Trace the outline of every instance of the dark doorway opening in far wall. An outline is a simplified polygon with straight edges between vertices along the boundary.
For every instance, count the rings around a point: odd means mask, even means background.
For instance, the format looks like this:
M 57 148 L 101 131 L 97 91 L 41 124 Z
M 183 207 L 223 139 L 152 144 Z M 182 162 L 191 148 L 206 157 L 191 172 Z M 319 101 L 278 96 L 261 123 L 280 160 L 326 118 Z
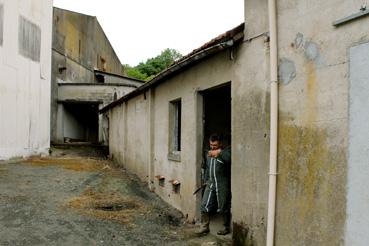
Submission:
M 75 142 L 79 142 L 98 143 L 98 127 L 99 129 L 98 117 L 99 103 L 95 102 L 69 102 L 64 104 L 64 127 L 63 132 L 64 138 L 64 142 L 68 143 Z

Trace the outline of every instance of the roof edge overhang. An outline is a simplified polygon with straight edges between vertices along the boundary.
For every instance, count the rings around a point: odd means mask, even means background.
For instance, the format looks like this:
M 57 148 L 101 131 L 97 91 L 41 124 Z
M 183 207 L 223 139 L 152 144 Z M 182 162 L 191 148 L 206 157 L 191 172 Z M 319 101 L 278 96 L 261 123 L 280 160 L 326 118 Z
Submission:
M 243 40 L 244 34 L 244 23 L 212 40 L 201 47 L 195 50 L 186 56 L 182 58 L 166 69 L 160 73 L 152 79 L 128 94 L 102 108 L 99 112 L 101 114 L 106 112 L 110 109 L 130 99 L 147 91 L 152 87 L 156 86 L 163 82 L 171 76 L 181 71 L 212 55 L 232 47 L 239 42 Z

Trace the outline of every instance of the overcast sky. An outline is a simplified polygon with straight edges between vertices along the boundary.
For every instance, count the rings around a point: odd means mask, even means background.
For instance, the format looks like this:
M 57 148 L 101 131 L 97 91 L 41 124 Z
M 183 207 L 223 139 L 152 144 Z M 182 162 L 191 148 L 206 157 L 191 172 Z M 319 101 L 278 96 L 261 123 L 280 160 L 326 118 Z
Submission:
M 166 48 L 172 48 L 177 50 L 184 55 L 222 33 L 242 23 L 244 20 L 243 0 L 54 0 L 54 6 L 90 15 L 97 16 L 98 19 L 120 59 L 123 64 L 137 65 L 140 62 L 157 55 Z

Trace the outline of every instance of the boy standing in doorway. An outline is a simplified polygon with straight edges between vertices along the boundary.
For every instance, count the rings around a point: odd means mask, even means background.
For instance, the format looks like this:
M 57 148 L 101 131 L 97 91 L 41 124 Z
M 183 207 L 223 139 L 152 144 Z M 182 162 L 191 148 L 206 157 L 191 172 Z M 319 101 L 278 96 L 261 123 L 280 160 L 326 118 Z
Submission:
M 231 189 L 230 185 L 231 167 L 231 150 L 230 146 L 226 147 L 223 146 L 224 144 L 222 136 L 217 134 L 212 134 L 209 139 L 210 150 L 208 152 L 203 164 L 204 174 L 204 181 L 206 185 L 201 204 L 201 218 L 202 222 L 196 234 L 209 234 L 210 214 L 216 212 L 222 214 L 224 225 L 224 229 L 217 232 L 218 235 L 225 235 L 230 233 L 230 225 L 231 215 L 230 211 L 231 207 Z

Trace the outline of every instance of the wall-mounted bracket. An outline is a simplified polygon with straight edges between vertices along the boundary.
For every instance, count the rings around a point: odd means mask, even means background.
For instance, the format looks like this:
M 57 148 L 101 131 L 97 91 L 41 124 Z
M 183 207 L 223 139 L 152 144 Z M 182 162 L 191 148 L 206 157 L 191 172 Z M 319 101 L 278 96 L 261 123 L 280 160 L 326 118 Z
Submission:
M 180 194 L 180 185 L 181 183 L 177 180 L 172 179 L 174 180 L 169 180 L 169 184 L 170 183 L 172 184 L 173 192 L 178 194 L 179 192 Z
M 369 9 L 366 8 L 366 6 L 362 6 L 359 13 L 354 14 L 344 18 L 334 21 L 332 25 L 336 27 L 340 26 L 341 25 L 346 24 L 357 19 L 364 17 L 368 15 L 369 15 Z
M 165 176 L 161 175 L 157 175 L 154 177 L 158 180 L 159 186 L 160 186 L 164 187 L 165 183 L 164 180 L 165 182 Z

